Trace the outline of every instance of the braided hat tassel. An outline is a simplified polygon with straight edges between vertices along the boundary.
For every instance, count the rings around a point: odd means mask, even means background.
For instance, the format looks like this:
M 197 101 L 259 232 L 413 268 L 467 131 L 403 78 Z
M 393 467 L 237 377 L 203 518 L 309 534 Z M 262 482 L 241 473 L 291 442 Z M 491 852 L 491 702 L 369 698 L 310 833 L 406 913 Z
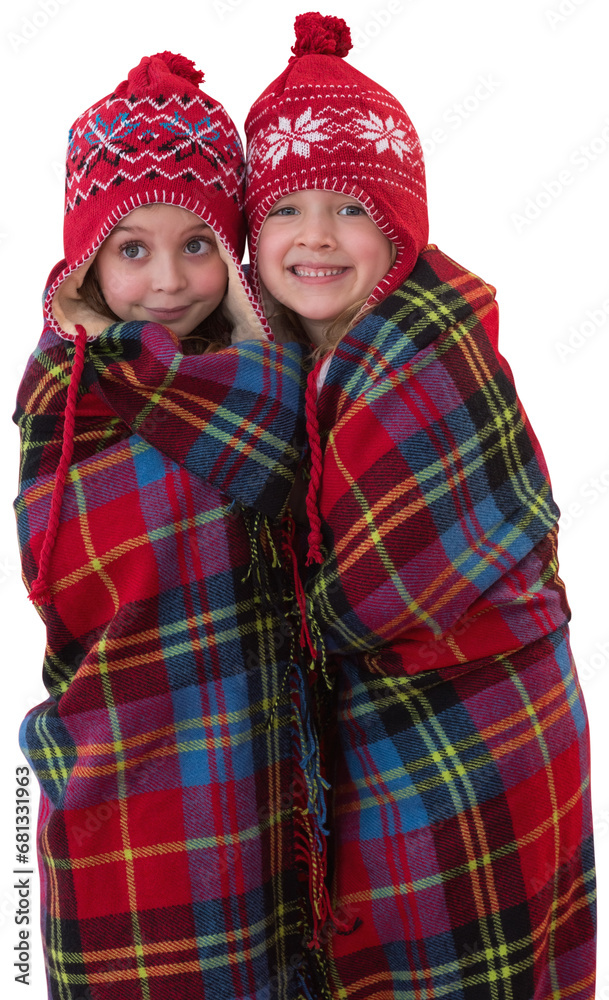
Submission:
M 77 324 L 76 331 L 75 354 L 70 375 L 65 412 L 61 455 L 56 474 L 49 514 L 47 530 L 40 554 L 38 574 L 31 587 L 29 598 L 33 603 L 40 605 L 50 605 L 51 600 L 48 576 L 51 557 L 58 529 L 65 484 L 74 449 L 74 435 L 78 389 L 84 365 L 87 336 L 85 328 Z

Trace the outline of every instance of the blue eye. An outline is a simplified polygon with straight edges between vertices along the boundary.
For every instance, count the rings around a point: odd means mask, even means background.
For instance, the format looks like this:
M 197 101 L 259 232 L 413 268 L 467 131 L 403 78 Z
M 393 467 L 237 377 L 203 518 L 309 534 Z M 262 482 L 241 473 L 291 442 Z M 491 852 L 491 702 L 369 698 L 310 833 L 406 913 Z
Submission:
M 293 207 L 289 206 L 284 206 L 270 213 L 273 215 L 282 216 L 290 216 L 298 214 L 297 209 Z
M 211 245 L 208 241 L 201 238 L 196 238 L 188 241 L 188 242 L 185 246 L 185 252 L 190 255 L 197 255 L 209 253 L 211 249 Z
M 139 259 L 145 255 L 145 249 L 141 244 L 131 243 L 123 246 L 120 249 L 121 254 L 127 258 L 132 260 Z
M 350 204 L 345 206 L 340 210 L 338 214 L 358 216 L 367 214 L 365 210 L 362 206 L 354 204 Z

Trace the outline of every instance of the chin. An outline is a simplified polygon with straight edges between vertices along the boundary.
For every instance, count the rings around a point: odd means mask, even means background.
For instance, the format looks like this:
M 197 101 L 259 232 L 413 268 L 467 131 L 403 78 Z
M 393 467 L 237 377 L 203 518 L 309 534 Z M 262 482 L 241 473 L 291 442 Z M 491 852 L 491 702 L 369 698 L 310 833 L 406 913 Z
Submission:
M 336 319 L 340 312 L 333 311 L 330 315 L 324 311 L 317 312 L 313 311 L 309 311 L 305 313 L 300 311 L 299 315 L 305 320 L 313 321 L 318 323 L 331 324 Z

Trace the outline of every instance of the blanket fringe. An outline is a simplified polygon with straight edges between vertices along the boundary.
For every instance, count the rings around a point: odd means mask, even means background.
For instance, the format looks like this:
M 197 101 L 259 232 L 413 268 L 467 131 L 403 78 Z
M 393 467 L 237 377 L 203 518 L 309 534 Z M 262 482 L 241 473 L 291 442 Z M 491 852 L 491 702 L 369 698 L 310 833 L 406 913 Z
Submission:
M 300 575 L 296 544 L 296 524 L 289 514 L 283 521 L 281 531 L 281 550 L 290 584 L 283 596 L 283 608 L 279 609 L 291 635 L 287 667 L 272 705 L 267 725 L 270 726 L 289 679 L 293 727 L 293 757 L 295 773 L 293 783 L 293 807 L 295 822 L 295 857 L 306 876 L 310 914 L 308 947 L 315 952 L 321 950 L 323 937 L 331 928 L 340 933 L 348 933 L 352 928 L 334 915 L 327 885 L 328 818 L 327 795 L 331 786 L 324 776 L 319 737 L 316 724 L 315 687 L 320 672 L 326 691 L 332 690 L 332 682 L 328 674 L 325 647 L 310 601 L 305 592 Z M 278 550 L 268 517 L 241 508 L 250 542 L 251 562 L 243 581 L 252 580 L 256 599 L 263 607 L 271 603 L 269 572 L 281 572 L 282 568 Z
M 297 627 L 299 639 L 290 675 L 290 685 L 293 714 L 294 740 L 294 762 L 298 779 L 294 787 L 295 853 L 307 876 L 311 923 L 309 948 L 316 951 L 321 949 L 323 936 L 331 927 L 340 932 L 347 932 L 351 929 L 334 915 L 327 885 L 328 816 L 327 795 L 331 786 L 324 776 L 319 735 L 316 724 L 318 718 L 315 703 L 319 667 L 327 692 L 332 689 L 332 682 L 328 674 L 324 642 L 300 577 L 298 559 L 295 547 L 296 524 L 289 515 L 284 522 L 282 551 L 288 565 L 292 567 L 294 598 L 293 610 L 299 620 Z
M 294 794 L 294 813 L 297 820 L 295 828 L 295 856 L 307 871 L 309 896 L 312 914 L 312 937 L 308 947 L 320 948 L 319 932 L 332 917 L 332 909 L 326 883 L 327 863 L 327 816 L 326 793 L 330 787 L 322 774 L 318 739 L 313 727 L 307 702 L 309 697 L 306 688 L 307 682 L 297 669 L 292 675 L 292 703 L 294 707 L 294 728 L 295 760 L 303 780 L 300 786 L 295 783 Z
M 271 570 L 277 570 L 280 566 L 277 550 L 272 533 L 270 520 L 268 516 L 239 505 L 249 539 L 251 556 L 249 567 L 241 582 L 252 581 L 254 592 L 254 600 L 258 602 L 262 610 L 269 610 L 273 607 L 281 616 L 281 609 L 274 606 L 271 596 L 273 591 L 269 574 Z
M 284 521 L 284 528 L 282 540 L 282 551 L 286 560 L 291 566 L 296 609 L 300 622 L 300 645 L 301 653 L 307 653 L 310 658 L 308 663 L 304 665 L 306 670 L 311 672 L 313 681 L 316 677 L 316 666 L 319 666 L 327 688 L 331 690 L 332 684 L 327 671 L 327 661 L 325 647 L 319 626 L 314 615 L 312 602 L 305 592 L 300 575 L 297 555 L 295 549 L 296 523 L 290 515 Z

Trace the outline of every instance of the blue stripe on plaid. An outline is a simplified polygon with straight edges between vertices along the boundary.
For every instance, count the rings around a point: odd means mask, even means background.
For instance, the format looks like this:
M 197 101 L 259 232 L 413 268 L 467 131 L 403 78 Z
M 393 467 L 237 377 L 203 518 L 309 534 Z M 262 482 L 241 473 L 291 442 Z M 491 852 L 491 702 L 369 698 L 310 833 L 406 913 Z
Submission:
M 338 344 L 318 400 L 320 437 L 325 449 L 319 504 L 327 560 L 312 569 L 307 588 L 329 657 L 338 705 L 338 741 L 326 748 L 333 766 L 334 909 L 359 922 L 350 935 L 331 935 L 327 948 L 335 996 L 344 1000 L 552 1000 L 592 1000 L 594 989 L 595 909 L 588 729 L 568 642 L 569 607 L 557 572 L 555 507 L 543 455 L 516 394 L 509 368 L 497 351 L 497 314 L 493 290 L 432 247 L 423 252 L 405 286 L 382 302 Z
M 281 512 L 293 480 L 293 470 L 304 444 L 303 401 L 305 348 L 297 344 L 276 345 L 258 341 L 244 342 L 222 352 L 198 356 L 179 356 L 163 327 L 142 323 L 125 323 L 109 326 L 89 348 L 87 377 L 94 392 L 100 394 L 125 421 L 164 454 L 231 497 L 275 517 Z
M 140 431 L 97 453 L 96 448 L 71 466 L 51 567 L 52 605 L 44 610 L 47 627 L 45 681 L 56 697 L 32 712 L 22 730 L 25 751 L 55 803 L 39 832 L 46 900 L 43 909 L 50 995 L 61 1000 L 89 987 L 100 1000 L 156 1000 L 177 996 L 256 1000 L 277 989 L 289 1000 L 301 995 L 295 972 L 320 983 L 319 992 L 327 998 L 322 959 L 301 944 L 310 932 L 306 884 L 299 881 L 294 854 L 292 712 L 288 687 L 280 691 L 293 641 L 292 624 L 283 618 L 283 595 L 291 592 L 278 567 L 264 569 L 282 543 L 282 525 L 229 509 L 230 499 L 186 468 L 183 454 L 190 432 L 198 437 L 211 428 L 185 420 L 185 435 L 174 432 L 182 416 L 174 396 L 148 407 L 127 377 L 127 393 L 135 396 Z M 248 379 L 243 358 L 237 364 L 244 391 L 234 393 L 235 360 L 209 356 L 218 374 L 224 364 L 226 383 L 209 378 L 217 393 L 206 420 L 221 422 L 246 400 L 247 409 L 232 428 L 248 445 L 239 454 L 254 470 L 231 468 L 231 478 L 264 499 L 264 510 L 281 509 L 290 485 L 302 435 L 300 349 L 295 347 L 293 373 L 284 377 L 269 346 L 251 351 L 258 371 Z M 54 472 L 45 470 L 17 502 L 25 574 L 31 582 L 47 524 Z M 41 433 L 29 457 L 41 470 L 51 466 L 62 437 L 53 418 L 43 428 L 32 414 L 22 424 L 24 435 Z M 176 463 L 142 438 L 147 434 L 166 436 L 168 451 L 178 451 Z M 284 493 L 275 491 L 269 471 L 273 461 Z M 137 378 L 135 354 L 120 370 Z M 265 396 L 273 383 L 279 397 L 273 402 Z M 161 402 L 171 403 L 165 421 Z M 77 420 L 77 436 L 87 435 Z
M 130 439 L 134 467 L 137 478 L 137 482 L 140 490 L 152 483 L 162 480 L 166 471 L 166 464 L 159 453 L 148 445 L 139 436 L 135 435 Z

